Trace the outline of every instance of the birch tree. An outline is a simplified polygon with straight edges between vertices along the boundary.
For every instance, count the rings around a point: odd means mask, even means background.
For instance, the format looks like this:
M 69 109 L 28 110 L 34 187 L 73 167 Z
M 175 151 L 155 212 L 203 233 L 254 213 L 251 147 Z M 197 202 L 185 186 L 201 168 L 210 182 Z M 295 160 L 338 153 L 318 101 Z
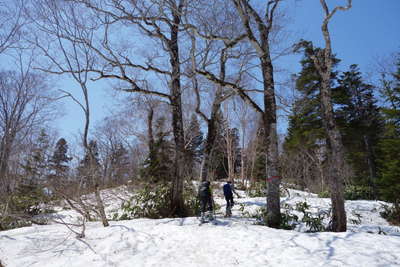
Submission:
M 84 114 L 85 120 L 82 141 L 86 156 L 88 156 L 87 163 L 88 168 L 86 177 L 90 181 L 85 181 L 93 187 L 97 205 L 96 210 L 100 217 L 104 227 L 109 225 L 104 209 L 103 201 L 100 195 L 100 173 L 95 158 L 94 152 L 89 144 L 90 110 L 90 103 L 88 83 L 89 81 L 89 71 L 92 67 L 94 63 L 94 57 L 92 52 L 86 44 L 77 40 L 70 38 L 66 38 L 72 31 L 76 36 L 90 40 L 93 38 L 93 31 L 87 28 L 82 27 L 84 19 L 77 9 L 72 4 L 43 1 L 45 2 L 36 2 L 35 13 L 30 15 L 41 35 L 34 36 L 31 41 L 43 56 L 45 62 L 38 62 L 37 69 L 49 74 L 60 75 L 70 75 L 79 86 L 83 97 L 83 101 L 81 101 L 69 91 L 61 90 L 64 95 L 61 97 L 67 97 L 71 99 L 80 107 Z M 78 202 L 85 206 L 80 198 Z
M 15 0 L 17 1 L 0 2 L 0 54 L 11 48 L 14 48 L 20 45 L 19 43 L 21 40 L 22 30 L 26 22 L 23 13 L 24 4 L 22 0 Z
M 280 195 L 279 188 L 281 180 L 279 175 L 278 152 L 277 118 L 276 113 L 277 108 L 275 96 L 275 91 L 274 70 L 271 53 L 271 44 L 277 29 L 275 21 L 277 9 L 279 4 L 283 0 L 274 0 L 268 1 L 262 9 L 258 8 L 247 0 L 230 0 L 234 7 L 241 22 L 245 39 L 252 47 L 259 62 L 259 68 L 261 79 L 262 89 L 249 89 L 232 82 L 222 79 L 207 69 L 197 69 L 196 71 L 211 81 L 221 86 L 234 90 L 242 99 L 262 116 L 263 125 L 266 135 L 263 146 L 267 147 L 266 173 L 267 187 L 267 215 L 266 222 L 269 227 L 279 228 L 281 218 L 280 209 Z M 262 93 L 263 105 L 258 104 L 251 96 L 252 93 Z
M 352 6 L 352 0 L 347 0 L 347 5 L 343 6 L 336 6 L 334 9 L 330 10 L 325 0 L 320 0 L 321 5 L 325 16 L 322 23 L 321 29 L 326 47 L 320 51 L 318 55 L 313 54 L 314 49 L 310 42 L 303 41 L 299 43 L 299 47 L 304 47 L 311 55 L 318 72 L 322 79 L 320 90 L 323 121 L 325 130 L 328 136 L 329 155 L 328 156 L 329 163 L 328 178 L 330 189 L 332 204 L 332 231 L 339 232 L 345 232 L 347 228 L 346 215 L 344 203 L 343 182 L 344 182 L 341 170 L 345 167 L 344 150 L 342 139 L 339 129 L 335 121 L 332 100 L 332 96 L 330 79 L 332 72 L 332 67 L 334 63 L 332 59 L 332 43 L 328 25 L 333 16 L 339 11 L 344 11 L 349 10 Z
M 72 31 L 64 35 L 64 39 L 72 39 L 77 42 L 85 44 L 96 56 L 99 60 L 95 66 L 87 70 L 97 75 L 93 80 L 111 79 L 116 82 L 116 88 L 126 92 L 149 94 L 162 98 L 169 103 L 172 116 L 172 124 L 175 146 L 174 175 L 171 198 L 171 215 L 181 216 L 185 215 L 183 196 L 184 162 L 184 132 L 182 115 L 181 60 L 180 55 L 181 37 L 181 19 L 186 7 L 186 0 L 169 1 L 165 0 L 149 1 L 119 1 L 107 0 L 103 1 L 77 0 L 68 1 L 78 6 L 82 12 L 88 12 L 86 22 L 81 26 L 89 27 L 97 32 L 95 40 L 79 35 Z M 129 35 L 129 40 L 120 37 Z M 88 26 L 89 21 L 95 23 Z M 141 53 L 134 51 L 142 49 Z

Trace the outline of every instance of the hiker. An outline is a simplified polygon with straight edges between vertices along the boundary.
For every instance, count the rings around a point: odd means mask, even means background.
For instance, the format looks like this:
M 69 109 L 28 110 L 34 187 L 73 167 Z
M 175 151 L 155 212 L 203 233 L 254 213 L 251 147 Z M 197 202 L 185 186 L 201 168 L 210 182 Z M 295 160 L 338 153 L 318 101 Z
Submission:
M 226 203 L 226 216 L 231 216 L 231 208 L 232 208 L 234 204 L 233 197 L 233 193 L 235 192 L 231 181 L 229 179 L 226 184 L 223 187 L 223 191 L 227 205 Z
M 208 210 L 208 217 L 211 221 L 213 218 L 213 214 L 212 216 L 213 208 L 213 202 L 212 193 L 210 187 L 210 182 L 208 181 L 203 181 L 200 186 L 199 188 L 198 197 L 200 201 L 201 220 L 205 222 L 206 217 L 206 213 Z

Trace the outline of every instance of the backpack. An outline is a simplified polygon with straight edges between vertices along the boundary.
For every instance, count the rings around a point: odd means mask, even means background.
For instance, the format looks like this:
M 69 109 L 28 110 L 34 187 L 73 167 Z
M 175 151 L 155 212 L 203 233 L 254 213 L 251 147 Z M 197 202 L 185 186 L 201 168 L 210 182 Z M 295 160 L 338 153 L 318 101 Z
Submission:
M 233 195 L 231 187 L 232 186 L 228 183 L 223 186 L 223 190 L 224 196 L 231 196 Z
M 210 196 L 210 189 L 208 184 L 204 183 L 200 186 L 199 191 L 199 197 L 202 198 L 209 198 Z

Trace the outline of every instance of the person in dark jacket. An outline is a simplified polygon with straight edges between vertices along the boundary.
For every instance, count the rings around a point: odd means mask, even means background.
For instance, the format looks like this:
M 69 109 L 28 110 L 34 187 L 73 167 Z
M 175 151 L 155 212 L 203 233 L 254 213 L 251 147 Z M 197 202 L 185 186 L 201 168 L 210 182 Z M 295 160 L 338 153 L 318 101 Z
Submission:
M 231 208 L 232 208 L 234 204 L 233 197 L 233 193 L 234 191 L 232 183 L 229 179 L 226 184 L 223 187 L 223 191 L 226 202 L 226 216 L 231 216 Z
M 213 214 L 212 216 L 213 208 L 213 199 L 209 181 L 203 181 L 200 186 L 199 188 L 198 197 L 200 201 L 201 220 L 204 221 L 206 217 L 206 212 L 208 212 L 208 217 L 211 221 L 213 218 Z

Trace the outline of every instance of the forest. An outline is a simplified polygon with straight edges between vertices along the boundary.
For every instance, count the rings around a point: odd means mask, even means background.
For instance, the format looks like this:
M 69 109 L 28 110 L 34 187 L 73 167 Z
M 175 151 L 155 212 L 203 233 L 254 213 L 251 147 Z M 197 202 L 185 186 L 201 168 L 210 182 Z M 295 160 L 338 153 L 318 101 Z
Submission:
M 317 27 L 322 41 L 319 45 L 300 36 L 291 39 L 286 30 L 288 22 L 284 9 L 297 1 L 281 0 L 255 1 L 241 0 L 207 1 L 187 0 L 18 0 L 0 2 L 0 111 L 0 231 L 32 225 L 46 224 L 38 215 L 50 213 L 53 205 L 61 202 L 81 216 L 82 238 L 86 222 L 99 221 L 105 227 L 118 218 L 106 215 L 103 191 L 124 186 L 137 194 L 134 202 L 124 203 L 134 218 L 180 218 L 197 216 L 198 208 L 196 184 L 202 181 L 217 183 L 233 181 L 237 189 L 266 200 L 262 221 L 266 227 L 284 229 L 288 219 L 280 204 L 287 188 L 309 192 L 331 200 L 328 231 L 346 233 L 348 222 L 345 200 L 373 200 L 391 203 L 385 210 L 385 219 L 395 225 L 400 224 L 400 50 L 394 51 L 384 60 L 377 60 L 373 67 L 374 79 L 354 62 L 346 68 L 340 64 L 343 58 L 334 51 L 335 35 L 330 32 L 330 23 L 347 15 L 360 1 L 319 1 L 321 21 Z M 80 129 L 73 137 L 61 131 L 54 122 L 64 117 L 62 106 L 66 101 L 81 114 L 74 119 Z M 115 103 L 102 120 L 93 120 L 93 93 L 100 87 L 106 87 L 110 103 Z M 300 59 L 298 72 L 284 71 L 276 62 L 285 57 Z M 62 87 L 56 82 L 69 79 Z

